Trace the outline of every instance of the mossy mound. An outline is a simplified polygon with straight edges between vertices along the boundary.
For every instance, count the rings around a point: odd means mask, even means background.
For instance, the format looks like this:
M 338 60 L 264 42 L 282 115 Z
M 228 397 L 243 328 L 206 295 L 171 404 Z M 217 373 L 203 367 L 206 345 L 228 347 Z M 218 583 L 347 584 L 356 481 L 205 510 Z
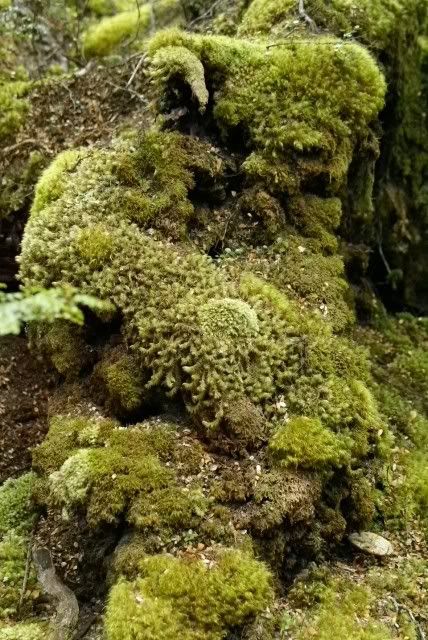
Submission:
M 210 639 L 215 640 L 223 638 L 227 628 L 238 627 L 267 608 L 272 601 L 272 593 L 269 573 L 263 565 L 252 558 L 250 554 L 234 550 L 221 550 L 203 562 L 200 558 L 181 559 L 165 556 L 142 557 L 139 563 L 139 577 L 133 582 L 121 581 L 113 587 L 109 600 L 106 617 L 106 632 L 108 640 L 116 640 L 134 637 L 149 638 L 182 638 L 186 640 Z

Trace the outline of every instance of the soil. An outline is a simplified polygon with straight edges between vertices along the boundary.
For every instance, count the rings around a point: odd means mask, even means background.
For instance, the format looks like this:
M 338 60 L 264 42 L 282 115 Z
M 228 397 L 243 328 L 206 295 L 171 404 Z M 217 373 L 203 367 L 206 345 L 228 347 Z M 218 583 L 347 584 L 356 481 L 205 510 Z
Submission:
M 53 379 L 44 366 L 29 351 L 25 336 L 0 338 L 0 483 L 4 482 L 8 477 L 17 477 L 31 467 L 31 448 L 42 441 L 47 430 L 47 407 L 49 391 L 53 388 Z

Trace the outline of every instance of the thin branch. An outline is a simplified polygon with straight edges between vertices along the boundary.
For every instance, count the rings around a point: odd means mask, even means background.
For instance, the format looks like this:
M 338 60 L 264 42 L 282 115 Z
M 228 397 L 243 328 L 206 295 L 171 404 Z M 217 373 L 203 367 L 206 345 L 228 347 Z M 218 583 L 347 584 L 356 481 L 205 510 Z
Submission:
M 189 28 L 198 22 L 211 15 L 214 9 L 219 5 L 222 0 L 216 0 L 205 12 L 191 21 L 188 25 Z
M 419 640 L 426 640 L 426 635 L 421 626 L 417 620 L 411 609 L 405 605 L 397 601 L 393 596 L 388 596 L 393 603 L 396 609 L 397 613 L 398 613 L 400 609 L 406 612 L 417 631 L 418 632 Z
M 30 571 L 32 551 L 33 532 L 31 532 L 30 537 L 28 542 L 27 553 L 25 568 L 22 586 L 21 588 L 19 601 L 17 609 L 18 616 L 19 615 L 23 605 L 25 595 L 27 588 L 29 575 Z
M 135 67 L 127 83 L 125 88 L 128 89 L 132 83 L 142 64 L 146 59 L 147 61 L 147 56 L 146 54 L 142 54 Z

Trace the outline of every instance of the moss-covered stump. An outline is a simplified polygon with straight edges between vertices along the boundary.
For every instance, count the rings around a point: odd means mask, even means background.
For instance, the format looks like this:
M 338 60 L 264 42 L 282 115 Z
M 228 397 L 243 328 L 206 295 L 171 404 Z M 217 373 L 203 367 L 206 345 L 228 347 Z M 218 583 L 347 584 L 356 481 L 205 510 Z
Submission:
M 68 149 L 59 154 L 39 178 L 19 261 L 21 280 L 26 287 L 75 286 L 114 305 L 115 313 L 98 319 L 88 314 L 84 328 L 64 322 L 30 328 L 32 343 L 58 373 L 68 400 L 52 407 L 48 436 L 34 451 L 35 499 L 44 517 L 37 535 L 48 532 L 53 546 L 72 531 L 84 531 L 87 545 L 99 545 L 99 582 L 110 586 L 104 627 L 108 640 L 170 638 L 220 640 L 233 634 L 241 638 L 273 638 L 268 629 L 287 578 L 309 559 L 327 553 L 351 531 L 386 522 L 394 509 L 388 473 L 405 432 L 405 407 L 417 412 L 418 425 L 425 424 L 426 360 L 425 327 L 406 319 L 365 331 L 356 330 L 355 299 L 345 269 L 342 235 L 369 245 L 384 210 L 372 208 L 375 159 L 388 157 L 379 140 L 390 74 L 397 64 L 381 57 L 391 47 L 401 3 L 373 2 L 362 15 L 345 2 L 306 4 L 309 19 L 296 21 L 295 4 L 253 1 L 233 37 L 189 33 L 175 29 L 158 32 L 148 45 L 152 83 L 157 95 L 158 126 L 124 132 L 110 143 Z M 135 12 L 96 3 L 90 10 L 108 16 L 86 36 L 94 55 L 104 55 L 104 39 L 113 33 L 119 45 L 135 32 Z M 347 588 L 335 629 L 346 636 L 350 614 L 361 618 L 373 603 L 369 594 Z M 317 614 L 324 637 L 330 627 L 334 586 L 327 585 Z M 409 470 L 422 476 L 421 428 L 410 434 L 415 451 Z M 414 483 L 412 510 L 423 520 L 427 497 L 421 482 Z M 385 629 L 368 618 L 360 638 L 387 638 Z M 389 390 L 380 370 L 385 364 L 392 381 Z M 143 6 L 143 19 L 162 5 Z M 411 24 L 420 7 L 413 2 L 409 10 Z M 77 562 L 69 582 L 86 569 Z M 351 37 L 359 14 L 361 37 Z M 406 389 L 406 378 L 413 380 L 413 394 Z M 394 397 L 401 412 L 396 425 Z

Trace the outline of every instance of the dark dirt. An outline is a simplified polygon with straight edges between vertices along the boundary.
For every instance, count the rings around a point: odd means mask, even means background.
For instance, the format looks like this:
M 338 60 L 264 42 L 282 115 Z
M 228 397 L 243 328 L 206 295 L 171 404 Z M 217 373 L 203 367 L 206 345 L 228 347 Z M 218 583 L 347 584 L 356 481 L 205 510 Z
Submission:
M 31 449 L 43 439 L 47 429 L 47 405 L 49 392 L 53 385 L 52 377 L 44 367 L 30 352 L 25 337 L 0 338 L 0 484 L 10 477 L 16 477 L 31 467 Z

